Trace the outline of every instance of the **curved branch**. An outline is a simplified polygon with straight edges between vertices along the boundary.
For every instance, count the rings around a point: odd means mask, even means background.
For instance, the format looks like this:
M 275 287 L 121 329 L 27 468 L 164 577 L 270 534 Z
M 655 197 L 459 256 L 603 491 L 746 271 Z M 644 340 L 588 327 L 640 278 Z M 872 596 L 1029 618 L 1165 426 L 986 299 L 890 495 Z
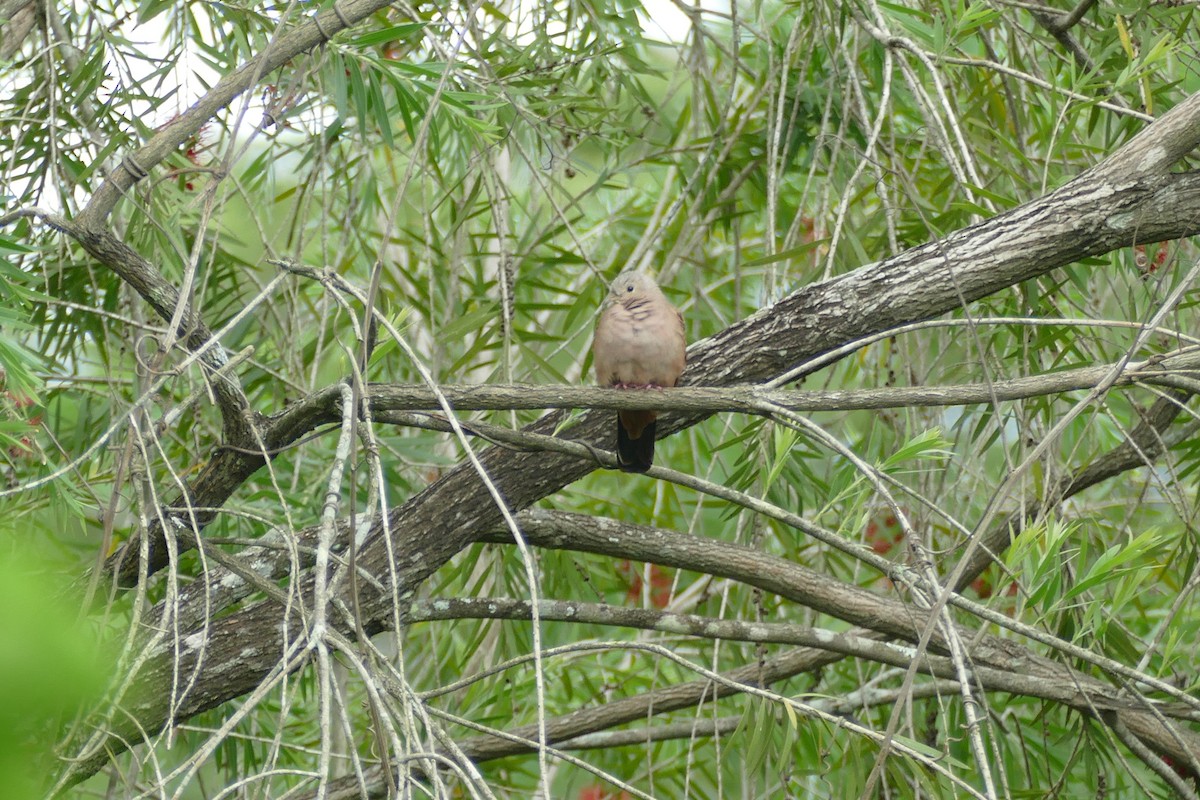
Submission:
M 840 619 L 850 621 L 872 632 L 916 642 L 925 623 L 923 612 L 898 601 L 879 596 L 861 588 L 843 584 L 821 574 L 739 545 L 564 512 L 530 511 L 522 514 L 523 532 L 530 544 L 557 549 L 583 551 L 689 569 L 739 580 Z M 1048 691 L 1056 691 L 1055 700 L 1092 716 L 1101 710 L 1119 712 L 1131 730 L 1157 752 L 1167 754 L 1185 764 L 1200 756 L 1200 735 L 1185 729 L 1169 729 L 1137 699 L 1125 695 L 1117 688 L 1046 657 L 1036 655 L 1007 640 L 963 629 L 961 636 L 972 643 L 970 654 L 975 669 L 985 667 L 1046 682 Z M 1019 692 L 1015 683 L 993 674 L 996 690 Z M 942 632 L 934 632 L 930 645 L 945 653 Z M 1171 713 L 1188 718 L 1196 716 L 1192 710 L 1173 705 Z M 489 541 L 504 541 L 502 533 L 487 537 Z M 816 659 L 823 665 L 841 657 Z M 834 649 L 828 642 L 822 648 Z
M 541 600 L 538 615 L 544 620 L 627 627 L 729 642 L 784 644 L 817 649 L 906 669 L 916 657 L 919 672 L 935 677 L 956 679 L 956 668 L 949 657 L 917 653 L 912 647 L 861 635 L 854 630 L 841 632 L 784 622 L 752 622 L 587 602 Z M 1143 703 L 1132 697 L 1117 697 L 1115 688 L 1099 682 L 1085 687 L 1065 667 L 1058 678 L 1042 672 L 1028 673 L 1026 662 L 1006 652 L 1009 663 L 991 662 L 990 667 L 974 663 L 971 676 L 986 690 L 1039 698 L 1082 707 L 1086 711 L 1118 705 L 1120 710 L 1145 711 Z M 524 621 L 531 619 L 530 601 L 490 597 L 486 598 L 449 598 L 414 602 L 410 623 L 469 619 Z M 1166 716 L 1195 720 L 1198 712 L 1175 705 L 1159 709 Z M 594 541 L 588 540 L 583 547 L 587 550 Z M 1085 697 L 1096 689 L 1101 689 L 1091 697 Z
M 166 279 L 155 266 L 107 230 L 89 229 L 72 220 L 40 209 L 21 209 L 0 217 L 0 227 L 25 218 L 37 219 L 75 240 L 98 261 L 108 267 L 140 295 L 163 320 L 171 320 L 181 300 L 178 289 Z M 248 402 L 234 377 L 225 373 L 228 361 L 223 349 L 214 343 L 212 333 L 186 303 L 175 333 L 191 352 L 200 354 L 199 360 L 215 378 L 212 384 L 223 423 L 223 434 L 226 440 L 248 442 Z

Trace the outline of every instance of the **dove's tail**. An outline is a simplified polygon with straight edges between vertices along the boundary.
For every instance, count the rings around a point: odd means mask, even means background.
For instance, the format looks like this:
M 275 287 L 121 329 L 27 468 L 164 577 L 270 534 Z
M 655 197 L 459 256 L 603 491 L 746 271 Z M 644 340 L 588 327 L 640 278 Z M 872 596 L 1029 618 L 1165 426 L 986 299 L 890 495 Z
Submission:
M 654 455 L 656 423 L 653 413 L 647 422 L 644 417 L 629 419 L 636 414 L 644 414 L 648 412 L 628 412 L 619 416 L 617 428 L 617 454 L 619 467 L 622 471 L 639 473 L 646 472 L 652 464 Z

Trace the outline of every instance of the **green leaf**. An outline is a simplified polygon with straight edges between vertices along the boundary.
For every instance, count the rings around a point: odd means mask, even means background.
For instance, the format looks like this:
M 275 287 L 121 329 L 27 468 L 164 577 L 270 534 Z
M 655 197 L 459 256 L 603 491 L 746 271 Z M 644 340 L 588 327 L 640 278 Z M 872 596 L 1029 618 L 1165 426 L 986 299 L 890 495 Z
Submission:
M 821 238 L 778 253 L 745 262 L 747 268 L 762 266 L 783 261 L 787 261 L 810 252 L 829 242 L 829 238 Z
M 349 44 L 364 48 L 372 47 L 376 45 L 390 43 L 396 41 L 407 41 L 423 31 L 427 27 L 427 23 L 419 22 L 415 23 L 406 23 L 362 34 L 349 40 Z
M 906 462 L 923 459 L 948 460 L 952 455 L 951 442 L 944 438 L 941 431 L 935 428 L 923 432 L 905 442 L 897 449 L 882 463 L 885 470 L 890 470 Z
M 1144 559 L 1151 553 L 1160 550 L 1163 544 L 1168 540 L 1168 536 L 1158 529 L 1148 529 L 1125 544 L 1117 544 L 1110 547 L 1096 559 L 1070 589 L 1062 597 L 1064 603 L 1103 584 L 1114 581 L 1126 571 L 1134 568 L 1133 563 Z

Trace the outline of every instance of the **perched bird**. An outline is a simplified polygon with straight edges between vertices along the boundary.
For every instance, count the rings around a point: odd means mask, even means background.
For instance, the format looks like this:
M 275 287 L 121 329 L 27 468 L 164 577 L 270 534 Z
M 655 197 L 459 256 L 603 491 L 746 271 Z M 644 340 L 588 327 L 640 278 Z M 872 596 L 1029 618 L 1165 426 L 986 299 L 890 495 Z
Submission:
M 612 284 L 596 326 L 593 347 L 595 373 L 599 385 L 626 389 L 674 387 L 684 369 L 686 343 L 682 315 L 668 301 L 651 276 L 632 270 L 621 273 Z M 656 411 L 623 411 L 618 413 L 617 454 L 620 469 L 627 472 L 645 472 L 652 465 L 655 441 Z

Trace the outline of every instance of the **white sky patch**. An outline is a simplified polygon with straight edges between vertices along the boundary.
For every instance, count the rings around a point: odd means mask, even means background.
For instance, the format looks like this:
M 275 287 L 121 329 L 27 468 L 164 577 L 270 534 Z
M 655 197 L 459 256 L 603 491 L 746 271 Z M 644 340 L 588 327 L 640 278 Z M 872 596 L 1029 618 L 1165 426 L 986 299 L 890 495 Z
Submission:
M 666 42 L 679 43 L 685 41 L 691 29 L 691 20 L 677 5 L 669 0 L 643 0 L 644 11 L 639 15 L 643 32 L 649 37 Z

